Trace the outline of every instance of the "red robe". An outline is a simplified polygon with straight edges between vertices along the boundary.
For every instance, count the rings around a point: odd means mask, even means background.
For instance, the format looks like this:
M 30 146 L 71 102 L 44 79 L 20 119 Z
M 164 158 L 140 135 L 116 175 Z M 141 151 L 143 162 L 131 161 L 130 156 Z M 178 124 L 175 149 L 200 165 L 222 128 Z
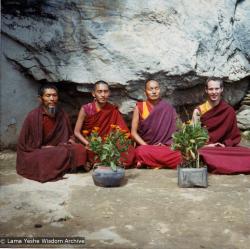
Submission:
M 90 133 L 94 127 L 99 127 L 99 135 L 103 138 L 108 134 L 109 134 L 112 129 L 111 126 L 112 124 L 117 125 L 123 130 L 125 130 L 129 133 L 129 130 L 122 116 L 119 111 L 117 106 L 108 103 L 99 111 L 96 110 L 95 106 L 95 102 L 93 102 L 83 106 L 82 108 L 84 108 L 86 115 L 83 126 L 83 130 L 88 130 Z M 133 146 L 130 146 L 127 152 L 122 153 L 121 156 L 121 161 L 124 163 L 125 167 L 129 167 L 133 165 L 134 161 L 135 154 Z M 94 155 L 92 151 L 88 151 L 88 161 L 93 162 Z
M 225 144 L 227 146 L 225 148 L 219 147 L 204 147 L 199 150 L 201 157 L 212 173 L 227 174 L 246 173 L 250 173 L 250 149 L 248 148 L 237 146 L 240 141 L 240 132 L 237 126 L 237 122 L 235 113 L 233 108 L 223 100 L 218 105 L 207 112 L 201 116 L 201 122 L 203 126 L 207 128 L 209 133 L 210 143 L 215 143 L 217 142 Z
M 68 117 L 62 109 L 57 112 L 53 126 L 50 121 L 45 126 L 47 128 L 44 134 L 44 127 L 43 108 L 39 107 L 29 113 L 24 122 L 19 138 L 17 148 L 17 156 L 16 167 L 17 173 L 27 178 L 41 182 L 45 182 L 59 178 L 68 170 L 85 164 L 86 160 L 86 154 L 84 146 L 77 144 L 66 144 L 72 134 L 72 131 Z M 52 145 L 55 147 L 45 148 L 40 148 L 47 145 Z M 53 127 L 49 133 L 49 127 Z
M 172 140 L 172 135 L 176 128 L 176 113 L 174 108 L 164 100 L 161 100 L 153 109 L 149 109 L 149 116 L 145 119 L 142 118 L 143 111 L 141 102 L 138 102 L 137 104 L 139 111 L 140 118 L 138 132 L 144 141 L 147 142 L 147 145 L 141 145 L 136 148 L 136 153 L 137 167 L 141 167 L 142 165 L 146 165 L 152 168 L 176 168 L 181 161 L 181 155 L 179 151 L 173 151 L 170 147 Z M 162 146 L 157 146 L 158 142 L 164 145 Z

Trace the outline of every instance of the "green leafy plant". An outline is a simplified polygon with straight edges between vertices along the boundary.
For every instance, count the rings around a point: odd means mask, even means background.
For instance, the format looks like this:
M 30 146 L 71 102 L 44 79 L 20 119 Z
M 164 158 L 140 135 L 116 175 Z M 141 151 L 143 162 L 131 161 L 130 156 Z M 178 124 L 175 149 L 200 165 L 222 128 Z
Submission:
M 208 133 L 206 129 L 202 127 L 200 123 L 198 121 L 197 123 L 191 124 L 183 124 L 179 131 L 178 131 L 173 134 L 173 138 L 172 149 L 177 150 L 179 150 L 182 155 L 183 159 L 182 167 L 190 167 L 197 168 L 201 167 L 199 153 L 198 154 L 198 149 L 205 145 L 205 144 L 208 140 Z
M 122 165 L 121 160 L 121 153 L 127 151 L 129 146 L 131 143 L 130 134 L 126 130 L 122 130 L 119 126 L 115 125 L 111 125 L 111 132 L 106 136 L 104 138 L 100 137 L 98 131 L 99 131 L 99 127 L 94 127 L 89 137 L 90 148 L 96 155 L 95 159 L 99 165 L 107 166 L 112 168 L 112 170 L 116 171 L 117 167 L 117 166 Z

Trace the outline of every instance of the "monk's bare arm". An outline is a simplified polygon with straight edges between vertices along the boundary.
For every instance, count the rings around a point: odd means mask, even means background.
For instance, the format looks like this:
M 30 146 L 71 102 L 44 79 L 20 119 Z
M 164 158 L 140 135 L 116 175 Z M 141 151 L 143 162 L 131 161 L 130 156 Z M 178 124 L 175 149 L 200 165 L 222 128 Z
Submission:
M 137 143 L 141 145 L 145 145 L 147 144 L 139 135 L 137 131 L 138 130 L 139 120 L 139 112 L 137 106 L 136 106 L 133 113 L 131 128 L 131 134 L 134 139 Z
M 195 123 L 200 122 L 200 113 L 198 109 L 196 109 L 198 108 L 194 109 L 192 117 L 192 123 Z
M 78 118 L 76 123 L 74 131 L 74 135 L 87 147 L 89 146 L 89 144 L 88 140 L 84 138 L 81 132 L 81 130 L 83 126 L 84 121 L 86 117 L 86 114 L 83 108 L 81 108 L 79 114 L 78 113 Z

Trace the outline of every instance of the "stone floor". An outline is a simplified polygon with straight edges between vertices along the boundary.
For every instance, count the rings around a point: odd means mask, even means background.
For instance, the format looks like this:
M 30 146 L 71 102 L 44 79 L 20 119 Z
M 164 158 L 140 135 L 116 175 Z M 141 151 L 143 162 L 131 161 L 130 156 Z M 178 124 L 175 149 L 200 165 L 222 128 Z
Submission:
M 0 154 L 1 164 L 0 172 L 1 190 L 1 236 L 84 236 L 86 240 L 84 248 L 107 248 L 122 249 L 137 248 L 146 249 L 150 248 L 163 249 L 198 249 L 202 248 L 213 249 L 248 249 L 250 244 L 250 175 L 209 175 L 209 187 L 205 189 L 198 188 L 184 189 L 177 186 L 177 172 L 173 170 L 144 170 L 132 169 L 126 171 L 127 184 L 118 188 L 103 188 L 95 186 L 92 180 L 91 173 L 81 173 L 65 175 L 65 179 L 58 181 L 41 184 L 37 182 L 25 179 L 15 173 L 15 153 L 10 151 L 4 151 Z M 55 245 L 49 247 L 64 247 Z

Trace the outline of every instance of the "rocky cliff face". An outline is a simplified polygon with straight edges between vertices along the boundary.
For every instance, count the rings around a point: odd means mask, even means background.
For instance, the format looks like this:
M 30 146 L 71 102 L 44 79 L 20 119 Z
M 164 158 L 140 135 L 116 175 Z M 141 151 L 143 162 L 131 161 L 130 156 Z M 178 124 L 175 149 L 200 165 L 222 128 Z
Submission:
M 159 80 L 162 86 L 162 95 L 176 106 L 177 110 L 181 113 L 202 101 L 202 84 L 207 76 L 220 76 L 226 81 L 225 97 L 231 104 L 236 105 L 241 101 L 249 87 L 250 63 L 250 1 L 234 0 L 191 1 L 185 0 L 174 1 L 168 0 L 116 0 L 97 1 L 91 0 L 67 0 L 63 1 L 47 0 L 5 0 L 2 4 L 2 32 L 4 64 L 11 70 L 4 80 L 4 84 L 17 84 L 14 76 L 10 79 L 9 74 L 22 74 L 22 80 L 17 87 L 21 84 L 24 92 L 28 91 L 26 81 L 38 82 L 42 81 L 57 82 L 61 85 L 77 86 L 70 95 L 65 87 L 64 91 L 66 106 L 74 113 L 78 111 L 71 102 L 72 96 L 82 94 L 88 97 L 81 102 L 89 101 L 89 93 L 94 82 L 101 79 L 110 82 L 113 92 L 112 100 L 120 105 L 122 112 L 126 114 L 130 113 L 136 100 L 144 97 L 143 90 L 145 78 L 153 78 Z M 10 114 L 12 106 L 4 101 L 7 106 L 4 111 Z M 26 101 L 34 102 L 30 95 Z M 8 126 L 10 115 L 6 122 L 3 126 Z M 22 119 L 17 119 L 18 128 Z M 25 115 L 27 108 L 21 111 Z M 29 94 L 34 94 L 33 89 Z M 17 97 L 14 93 L 13 98 Z

